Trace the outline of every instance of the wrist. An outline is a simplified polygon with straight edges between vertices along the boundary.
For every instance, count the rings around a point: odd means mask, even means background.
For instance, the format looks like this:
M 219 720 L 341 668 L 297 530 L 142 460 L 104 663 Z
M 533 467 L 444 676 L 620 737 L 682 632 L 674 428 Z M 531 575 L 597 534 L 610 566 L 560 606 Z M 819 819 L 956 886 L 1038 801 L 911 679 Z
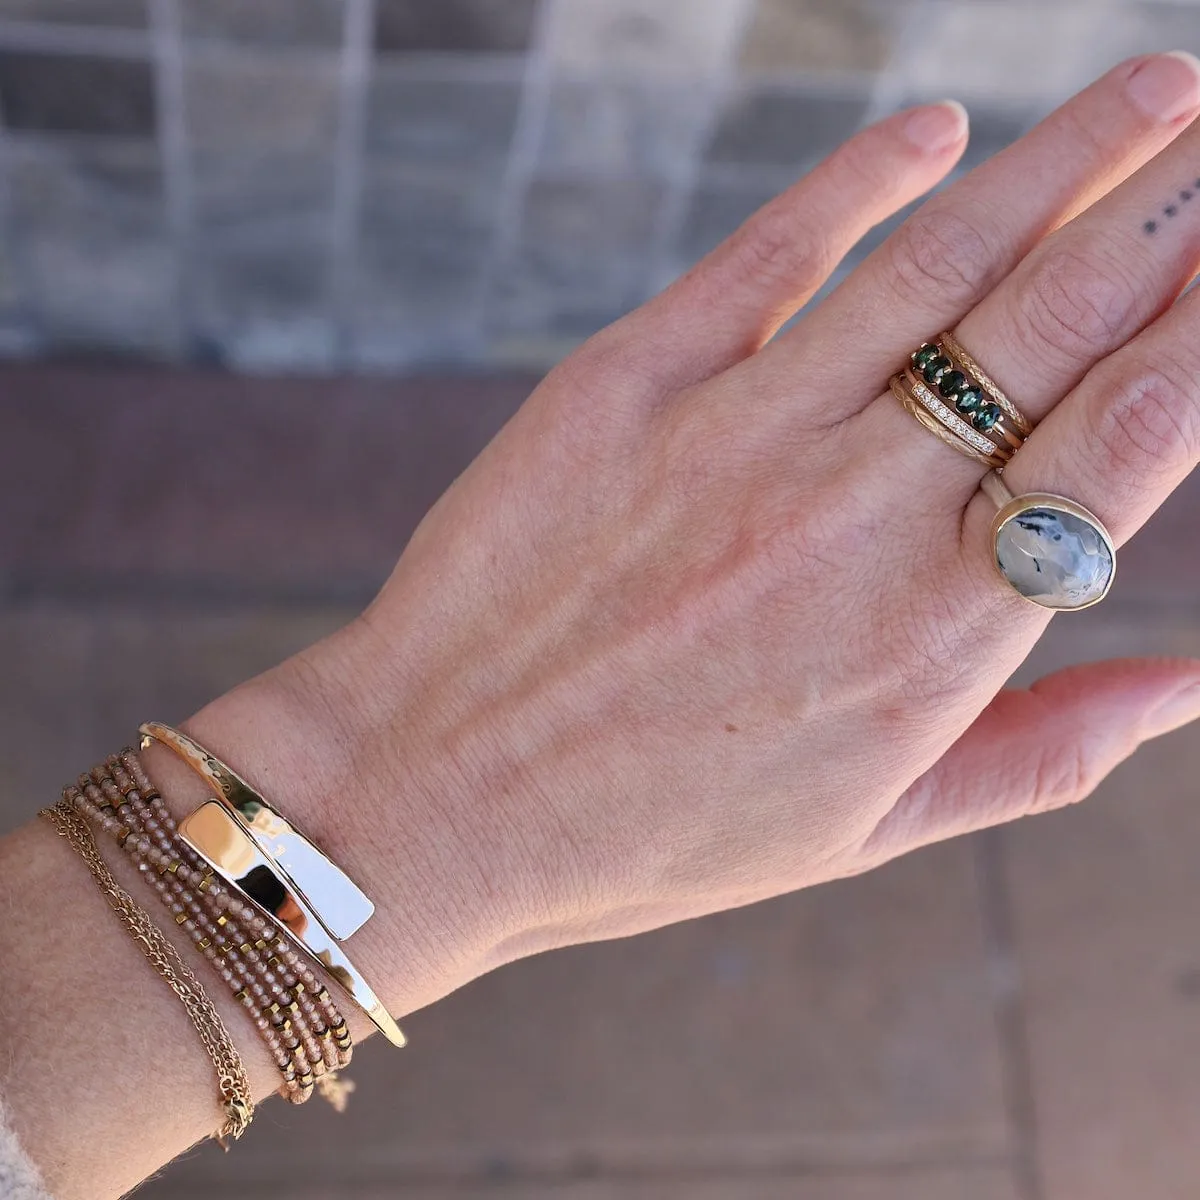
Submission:
M 450 780 L 454 770 L 415 734 L 403 747 L 395 747 L 396 712 L 404 705 L 363 644 L 362 630 L 353 625 L 212 702 L 183 725 L 184 730 L 239 771 L 356 882 L 376 905 L 373 917 L 346 942 L 346 951 L 390 1011 L 397 1017 L 434 1001 L 510 956 L 506 948 L 518 931 L 520 907 L 506 902 L 521 891 L 513 872 L 506 873 L 481 811 L 469 812 L 470 802 Z M 179 812 L 188 811 L 206 798 L 205 786 L 168 752 L 156 746 L 147 752 L 147 764 Z M 359 1036 L 371 1026 L 355 1021 Z

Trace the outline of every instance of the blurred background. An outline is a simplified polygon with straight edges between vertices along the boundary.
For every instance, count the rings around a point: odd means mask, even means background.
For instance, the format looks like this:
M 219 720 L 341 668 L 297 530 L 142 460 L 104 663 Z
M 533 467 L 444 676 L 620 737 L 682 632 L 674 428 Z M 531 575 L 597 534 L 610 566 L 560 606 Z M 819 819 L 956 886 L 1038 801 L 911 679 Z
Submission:
M 862 123 L 915 99 L 960 96 L 974 119 L 968 166 L 998 150 L 1069 93 L 1121 58 L 1148 49 L 1200 48 L 1200 2 L 902 0 L 0 0 L 0 829 L 15 825 L 148 716 L 170 721 L 347 620 L 382 581 L 421 514 L 564 352 L 667 282 Z M 1200 869 L 1200 737 L 1182 732 L 1138 755 L 1085 807 L 928 850 L 869 876 L 620 943 L 571 950 L 511 966 L 405 1022 L 412 1046 L 400 1055 L 373 1044 L 358 1056 L 349 1114 L 271 1104 L 231 1155 L 203 1147 L 140 1192 L 147 1200 L 412 1197 L 433 1200 L 1118 1200 L 1200 1194 Z M 1056 622 L 1023 675 L 1109 654 L 1200 653 L 1199 487 L 1188 484 L 1123 557 L 1121 577 L 1104 607 Z

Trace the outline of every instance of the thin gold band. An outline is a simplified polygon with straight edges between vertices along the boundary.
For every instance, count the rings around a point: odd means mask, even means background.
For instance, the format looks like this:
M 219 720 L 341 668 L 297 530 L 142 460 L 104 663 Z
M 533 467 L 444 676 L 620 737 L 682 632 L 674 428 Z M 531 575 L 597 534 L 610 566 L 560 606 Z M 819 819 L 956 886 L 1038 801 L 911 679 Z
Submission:
M 951 332 L 945 332 L 939 337 L 938 341 L 951 357 L 957 359 L 991 399 L 1011 418 L 1019 433 L 1028 436 L 1032 431 L 1032 424 L 966 350 Z

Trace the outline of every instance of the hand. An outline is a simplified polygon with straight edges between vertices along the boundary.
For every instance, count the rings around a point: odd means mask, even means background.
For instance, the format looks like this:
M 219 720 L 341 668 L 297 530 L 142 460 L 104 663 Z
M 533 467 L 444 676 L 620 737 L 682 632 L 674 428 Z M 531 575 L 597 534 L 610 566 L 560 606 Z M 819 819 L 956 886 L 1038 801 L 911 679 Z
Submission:
M 1063 672 L 1024 692 L 999 691 L 1045 628 L 1049 615 L 1006 589 L 989 563 L 992 505 L 977 490 L 985 469 L 932 438 L 886 392 L 886 379 L 924 339 L 950 328 L 1039 426 L 1005 473 L 1012 490 L 1061 492 L 1093 509 L 1122 543 L 1148 518 L 1200 455 L 1200 296 L 1170 306 L 1200 262 L 1200 134 L 1179 135 L 1200 106 L 1196 63 L 1173 55 L 1122 64 L 1012 147 L 930 200 L 791 331 L 767 344 L 779 326 L 816 293 L 859 236 L 941 180 L 963 150 L 965 122 L 950 104 L 897 115 L 855 137 L 665 293 L 601 333 L 560 365 L 423 521 L 382 593 L 361 620 L 234 701 L 244 714 L 272 688 L 310 737 L 289 749 L 351 774 L 382 861 L 375 872 L 436 979 L 416 998 L 422 1001 L 507 958 L 566 942 L 616 936 L 862 871 L 922 844 L 1083 798 L 1138 743 L 1200 715 L 1200 662 L 1127 660 Z

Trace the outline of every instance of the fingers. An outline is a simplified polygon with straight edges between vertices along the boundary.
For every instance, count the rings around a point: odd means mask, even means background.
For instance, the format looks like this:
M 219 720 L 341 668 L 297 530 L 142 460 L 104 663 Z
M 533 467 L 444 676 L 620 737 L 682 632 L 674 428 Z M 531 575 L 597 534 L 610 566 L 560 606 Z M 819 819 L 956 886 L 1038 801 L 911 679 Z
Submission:
M 1168 53 L 1123 63 L 1045 120 L 1021 140 L 933 198 L 888 239 L 809 318 L 759 355 L 753 364 L 766 383 L 794 391 L 797 362 L 803 362 L 809 387 L 822 397 L 823 415 L 830 424 L 864 408 L 864 398 L 879 396 L 888 377 L 923 339 L 956 325 L 1064 218 L 1088 205 L 1172 141 L 1200 109 L 1200 74 L 1192 58 Z M 987 345 L 968 346 L 1004 385 L 1002 366 L 987 357 Z M 829 353 L 832 346 L 855 346 L 855 354 Z
M 1125 344 L 1175 300 L 1200 266 L 1200 124 L 1195 124 L 1141 170 L 1069 224 L 1047 238 L 959 324 L 956 335 L 1015 402 L 1035 421 L 1042 419 L 1092 366 Z M 927 476 L 929 462 L 944 455 L 929 440 L 905 459 L 913 480 Z M 945 490 L 951 470 L 971 489 L 982 470 L 965 458 L 946 465 L 938 486 Z M 889 402 L 883 420 L 892 426 L 907 418 Z
M 854 136 L 796 184 L 755 214 L 740 230 L 653 300 L 598 337 L 624 339 L 649 373 L 665 387 L 681 388 L 711 376 L 754 352 L 822 287 L 851 247 L 872 228 L 938 183 L 961 156 L 967 137 L 967 115 L 959 104 L 950 101 L 898 113 Z
M 883 861 L 923 845 L 1083 800 L 1142 743 L 1200 718 L 1200 660 L 1149 659 L 1108 661 L 1070 668 L 1041 680 L 1030 689 L 1002 691 L 946 755 L 902 797 L 877 826 L 863 847 L 873 860 Z
M 1014 494 L 1041 490 L 1065 495 L 1088 507 L 1103 520 L 1118 545 L 1128 539 L 1151 515 L 1200 460 L 1200 294 L 1193 289 L 1144 332 L 1093 369 L 1076 389 L 1039 425 L 1005 470 L 1005 481 Z M 964 538 L 979 545 L 983 561 L 994 507 L 982 493 L 970 500 L 963 528 Z M 1200 215 L 1196 213 L 1198 230 L 1171 236 L 1200 237 Z

